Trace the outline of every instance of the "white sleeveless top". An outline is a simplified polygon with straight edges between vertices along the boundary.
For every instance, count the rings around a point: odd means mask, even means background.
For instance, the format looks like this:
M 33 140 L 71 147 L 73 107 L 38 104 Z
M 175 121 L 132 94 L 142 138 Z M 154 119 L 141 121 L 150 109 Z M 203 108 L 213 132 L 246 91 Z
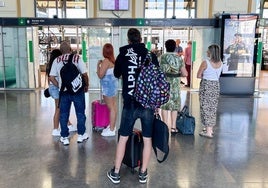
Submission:
M 218 81 L 222 71 L 223 66 L 221 62 L 221 66 L 218 68 L 213 68 L 209 60 L 206 60 L 207 66 L 208 67 L 204 70 L 203 75 L 203 79 L 209 80 Z
M 114 68 L 112 67 L 113 68 L 108 68 L 105 74 L 105 75 L 109 75 L 113 74 L 113 72 Z

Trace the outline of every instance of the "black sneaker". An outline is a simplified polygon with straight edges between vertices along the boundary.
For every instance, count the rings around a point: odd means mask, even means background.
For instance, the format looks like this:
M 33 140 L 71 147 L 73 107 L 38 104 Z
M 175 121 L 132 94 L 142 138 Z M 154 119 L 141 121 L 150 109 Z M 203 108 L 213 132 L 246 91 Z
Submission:
M 107 172 L 107 177 L 115 184 L 121 183 L 120 182 L 120 174 L 119 173 L 115 173 L 114 170 L 114 168 L 112 169 L 111 170 Z
M 142 183 L 146 183 L 147 181 L 148 174 L 147 173 L 147 168 L 145 172 L 141 172 L 141 168 L 139 171 L 139 182 Z

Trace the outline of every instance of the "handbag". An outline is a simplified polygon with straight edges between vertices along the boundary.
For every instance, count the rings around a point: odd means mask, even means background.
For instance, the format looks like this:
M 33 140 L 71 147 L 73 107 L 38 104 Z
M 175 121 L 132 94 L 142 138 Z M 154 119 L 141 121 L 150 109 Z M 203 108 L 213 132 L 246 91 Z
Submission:
M 161 120 L 159 114 L 156 114 L 155 117 L 153 124 L 152 144 L 152 146 L 158 162 L 160 163 L 164 162 L 167 158 L 169 153 L 169 130 L 167 125 L 162 121 Z M 160 153 L 164 154 L 162 159 L 159 159 Z
M 46 88 L 44 91 L 44 95 L 47 99 L 48 98 L 51 96 L 49 92 L 49 88 Z
M 188 106 L 185 105 L 182 110 L 178 114 L 176 122 L 176 126 L 179 132 L 186 135 L 193 135 L 195 130 L 195 118 L 189 114 L 189 110 Z

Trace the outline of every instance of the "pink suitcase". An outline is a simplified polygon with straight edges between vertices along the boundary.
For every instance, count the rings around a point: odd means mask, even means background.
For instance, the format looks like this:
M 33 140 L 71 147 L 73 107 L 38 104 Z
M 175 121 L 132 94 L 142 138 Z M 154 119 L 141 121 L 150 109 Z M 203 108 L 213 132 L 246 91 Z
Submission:
M 93 130 L 101 130 L 107 127 L 109 124 L 110 123 L 109 110 L 106 104 L 100 101 L 100 100 L 96 100 L 92 102 L 92 110 L 91 108 L 92 116 L 92 120 Z

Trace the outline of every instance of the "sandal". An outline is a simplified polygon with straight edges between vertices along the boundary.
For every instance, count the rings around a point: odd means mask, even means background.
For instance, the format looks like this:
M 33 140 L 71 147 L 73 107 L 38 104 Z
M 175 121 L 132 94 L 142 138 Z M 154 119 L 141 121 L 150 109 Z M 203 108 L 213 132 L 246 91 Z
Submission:
M 178 129 L 176 128 L 171 128 L 171 133 L 173 134 L 177 134 L 178 133 Z
M 200 136 L 212 139 L 213 137 L 213 135 L 209 135 L 205 132 L 203 131 L 199 133 Z
M 202 130 L 202 132 L 206 133 L 207 131 L 206 127 L 205 126 Z M 214 131 L 212 131 L 212 136 L 214 133 Z

